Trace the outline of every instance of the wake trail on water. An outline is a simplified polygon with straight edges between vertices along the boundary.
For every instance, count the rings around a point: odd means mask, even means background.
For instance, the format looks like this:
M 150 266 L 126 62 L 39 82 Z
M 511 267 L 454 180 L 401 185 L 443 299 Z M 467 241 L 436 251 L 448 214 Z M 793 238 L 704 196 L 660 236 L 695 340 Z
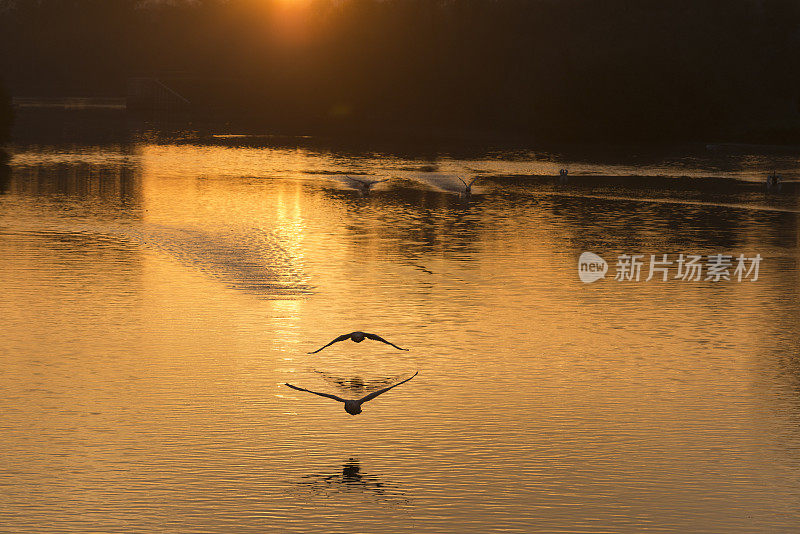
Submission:
M 0 228 L 0 234 L 29 236 L 65 242 L 74 241 L 91 244 L 99 248 L 127 246 L 147 248 L 169 256 L 190 269 L 198 271 L 230 288 L 267 299 L 288 298 L 311 293 L 311 288 L 298 259 L 281 245 L 279 237 L 270 232 L 259 229 L 235 230 L 212 232 L 197 228 L 185 228 L 151 224 L 132 225 L 120 224 L 70 224 L 66 227 L 63 220 L 44 221 L 38 220 L 35 227 L 23 225 L 7 226 Z
M 800 214 L 800 210 L 775 206 L 770 206 L 753 204 L 709 202 L 689 200 L 660 198 L 634 197 L 611 195 L 597 195 L 550 191 L 546 192 L 536 192 L 537 196 L 556 196 L 593 199 L 636 202 L 699 206 L 706 207 L 715 207 L 755 211 L 779 212 Z
M 282 246 L 278 237 L 271 233 L 258 229 L 250 229 L 246 232 L 235 230 L 213 233 L 200 229 L 150 225 L 143 228 L 143 242 L 176 258 L 182 263 L 224 283 L 228 287 L 266 298 L 307 294 L 311 289 L 297 259 Z

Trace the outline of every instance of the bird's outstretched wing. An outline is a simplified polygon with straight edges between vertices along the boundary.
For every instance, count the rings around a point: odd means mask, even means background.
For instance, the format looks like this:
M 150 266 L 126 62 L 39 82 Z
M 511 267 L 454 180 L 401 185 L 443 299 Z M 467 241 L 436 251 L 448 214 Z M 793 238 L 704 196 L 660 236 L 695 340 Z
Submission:
M 409 381 L 417 375 L 419 371 L 417 371 L 410 377 L 404 380 L 393 385 L 373 392 L 365 396 L 358 400 L 359 404 L 361 404 L 373 399 L 382 394 L 404 383 Z
M 476 178 L 473 178 L 467 187 L 471 187 L 475 182 L 476 180 L 477 182 L 478 177 L 474 177 Z
M 337 342 L 343 341 L 349 339 L 351 335 L 352 334 L 345 334 L 336 338 L 332 341 L 320 348 L 314 351 L 310 352 L 307 353 L 310 354 L 314 354 L 319 352 L 325 348 Z
M 470 187 L 467 184 L 462 178 L 457 176 L 457 177 L 462 183 L 465 187 Z
M 410 349 L 405 349 L 398 346 L 390 342 L 375 334 L 365 333 L 363 334 L 369 339 L 379 341 L 392 346 L 400 350 L 408 351 Z
M 388 181 L 388 179 L 376 180 L 367 180 L 355 178 L 352 178 L 348 176 L 348 178 L 354 181 L 359 183 L 361 186 L 366 187 L 371 187 L 376 184 Z
M 358 178 L 355 178 L 348 175 L 345 175 L 347 179 L 348 179 L 354 182 L 357 182 L 363 186 L 371 186 L 376 183 L 378 183 L 386 180 L 370 180 Z
M 324 393 L 317 392 L 313 391 L 303 388 L 292 385 L 286 382 L 285 385 L 293 389 L 310 393 L 320 396 L 325 397 L 341 402 L 345 402 L 345 400 L 335 395 Z

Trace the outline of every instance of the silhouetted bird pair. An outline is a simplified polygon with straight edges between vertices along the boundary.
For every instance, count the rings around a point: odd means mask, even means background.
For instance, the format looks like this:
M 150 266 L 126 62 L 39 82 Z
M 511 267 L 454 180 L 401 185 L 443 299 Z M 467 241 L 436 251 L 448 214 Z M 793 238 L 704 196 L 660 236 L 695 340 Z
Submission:
M 293 389 L 310 393 L 335 400 L 344 403 L 344 408 L 347 413 L 351 415 L 356 415 L 362 412 L 361 405 L 366 402 L 414 378 L 418 374 L 418 370 L 410 377 L 398 383 L 371 393 L 359 399 L 344 399 L 335 395 L 324 393 L 316 392 L 287 383 L 284 384 Z M 367 339 L 379 341 L 401 350 L 407 351 L 408 349 L 401 348 L 377 335 L 359 331 L 337 337 L 329 343 L 318 349 L 308 353 L 313 354 L 317 353 L 331 345 L 338 342 L 350 339 L 354 342 L 359 343 Z

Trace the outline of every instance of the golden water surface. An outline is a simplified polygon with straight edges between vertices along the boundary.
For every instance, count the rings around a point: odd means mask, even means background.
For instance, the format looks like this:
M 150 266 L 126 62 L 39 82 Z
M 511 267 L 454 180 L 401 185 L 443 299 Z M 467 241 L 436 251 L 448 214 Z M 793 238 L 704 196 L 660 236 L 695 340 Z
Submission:
M 793 189 L 770 195 L 751 183 L 767 169 L 664 162 L 643 172 L 663 178 L 637 178 L 637 163 L 614 166 L 513 154 L 461 158 L 438 154 L 421 159 L 381 153 L 210 143 L 15 145 L 0 190 L 0 444 L 0 530 L 11 532 L 326 532 L 796 532 L 800 527 L 800 294 L 797 196 Z M 758 281 L 614 281 L 615 257 L 624 254 L 761 254 Z M 356 398 L 417 372 L 415 379 L 364 405 L 364 413 L 352 418 L 335 401 L 288 389 L 284 383 Z M 587 285 L 578 279 L 577 260 L 583 250 L 598 253 L 611 263 L 606 279 Z M 306 353 L 354 329 L 375 332 L 409 352 L 373 341 L 338 343 L 312 356 Z M 345 176 L 391 179 L 364 195 Z M 457 173 L 481 175 L 469 199 L 459 195 Z M 567 164 L 580 176 L 562 184 L 548 177 Z

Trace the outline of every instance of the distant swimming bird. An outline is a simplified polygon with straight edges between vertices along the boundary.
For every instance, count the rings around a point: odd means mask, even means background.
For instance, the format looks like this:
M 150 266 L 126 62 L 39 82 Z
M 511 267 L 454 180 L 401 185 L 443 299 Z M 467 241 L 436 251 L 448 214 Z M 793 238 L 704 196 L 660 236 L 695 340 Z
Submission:
M 767 176 L 767 183 L 766 181 L 767 188 L 772 189 L 772 188 L 776 189 L 780 189 L 781 185 L 781 176 L 774 171 Z
M 366 402 L 373 399 L 382 394 L 414 378 L 418 374 L 418 370 L 410 377 L 398 383 L 371 393 L 359 399 L 344 399 L 335 395 L 324 393 L 320 393 L 286 383 L 284 384 L 293 389 L 310 393 L 335 400 L 344 403 L 344 408 L 347 413 L 351 415 L 356 415 L 362 412 L 361 405 Z
M 356 331 L 349 334 L 345 334 L 338 337 L 329 343 L 320 348 L 315 351 L 310 352 L 307 354 L 314 354 L 337 342 L 344 341 L 350 338 L 353 342 L 360 343 L 366 338 L 373 340 L 379 341 L 392 346 L 400 350 L 408 351 L 410 349 L 404 349 L 390 342 L 375 334 L 367 333 L 359 331 Z
M 464 186 L 464 195 L 471 195 L 471 188 L 472 186 L 478 178 L 478 177 L 473 178 L 468 185 L 461 177 L 457 177 L 462 183 Z

